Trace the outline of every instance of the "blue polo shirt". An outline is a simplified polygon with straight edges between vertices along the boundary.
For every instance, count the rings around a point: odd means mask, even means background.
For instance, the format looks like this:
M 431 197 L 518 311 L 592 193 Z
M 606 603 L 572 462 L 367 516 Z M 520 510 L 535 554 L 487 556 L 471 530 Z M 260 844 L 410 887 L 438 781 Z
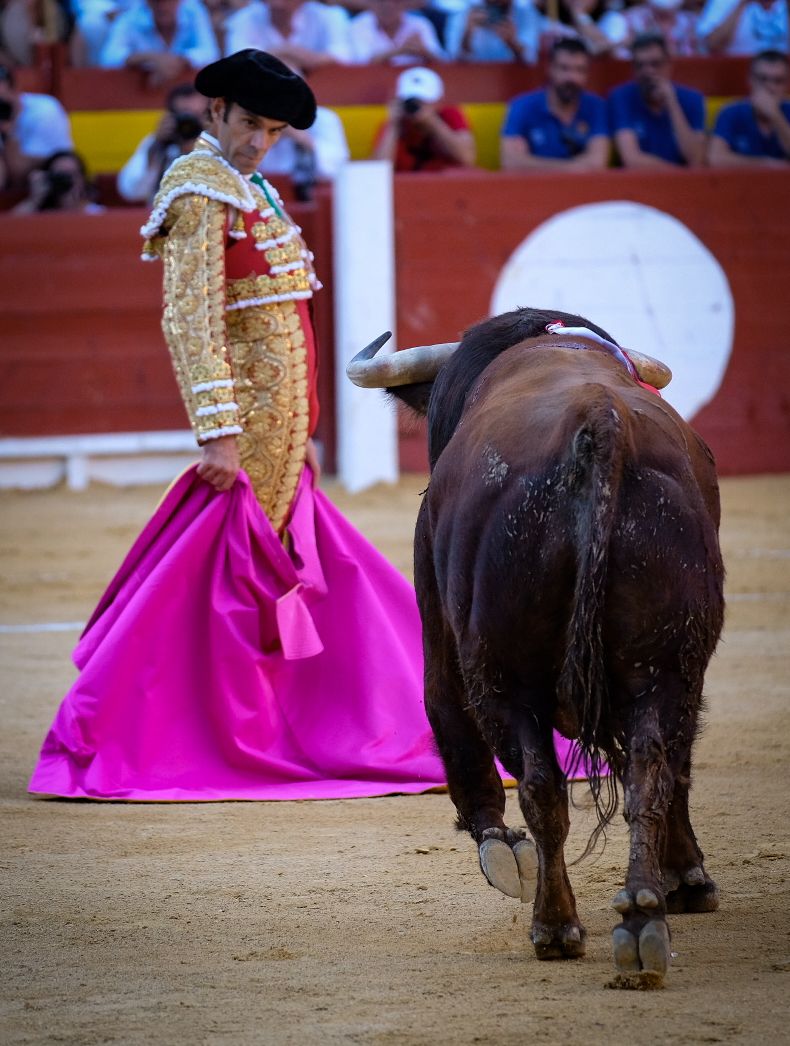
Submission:
M 585 149 L 590 138 L 597 136 L 608 136 L 605 101 L 591 93 L 583 92 L 580 98 L 577 112 L 570 124 L 564 124 L 549 110 L 547 90 L 543 89 L 519 96 L 509 105 L 502 132 L 502 137 L 521 137 L 525 139 L 531 153 L 539 157 L 561 159 L 569 159 Z
M 713 134 L 725 140 L 732 151 L 743 156 L 754 157 L 767 157 L 781 159 L 790 158 L 782 146 L 776 133 L 772 129 L 768 135 L 763 133 L 758 124 L 751 103 L 746 101 L 726 105 L 720 110 L 715 123 Z M 790 121 L 790 102 L 782 102 L 781 110 L 786 120 Z
M 669 114 L 666 110 L 657 114 L 647 107 L 636 83 L 631 82 L 614 89 L 609 96 L 609 115 L 612 134 L 627 129 L 634 131 L 643 152 L 660 157 L 672 163 L 682 165 L 686 162 L 678 147 L 673 131 Z M 703 131 L 705 124 L 705 106 L 703 94 L 695 90 L 675 85 L 678 101 L 692 130 Z

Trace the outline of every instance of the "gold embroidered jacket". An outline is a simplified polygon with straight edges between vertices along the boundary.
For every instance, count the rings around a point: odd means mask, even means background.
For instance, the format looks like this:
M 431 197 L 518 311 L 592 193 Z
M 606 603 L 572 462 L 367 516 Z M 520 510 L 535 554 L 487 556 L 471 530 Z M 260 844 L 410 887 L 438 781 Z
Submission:
M 224 435 L 238 435 L 242 465 L 249 474 L 259 501 L 277 530 L 286 518 L 304 461 L 309 423 L 307 345 L 309 321 L 300 305 L 318 287 L 309 252 L 273 188 L 265 182 L 252 183 L 226 161 L 210 140 L 200 137 L 193 152 L 175 161 L 163 178 L 148 221 L 141 231 L 146 240 L 143 257 L 164 260 L 164 309 L 162 325 L 183 399 L 199 444 Z

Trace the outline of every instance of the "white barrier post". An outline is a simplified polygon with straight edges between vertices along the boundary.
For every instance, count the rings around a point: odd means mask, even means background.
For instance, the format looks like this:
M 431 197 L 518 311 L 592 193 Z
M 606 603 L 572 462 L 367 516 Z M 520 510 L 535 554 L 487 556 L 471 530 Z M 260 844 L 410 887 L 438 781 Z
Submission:
M 382 392 L 357 388 L 346 377 L 345 368 L 350 359 L 383 331 L 393 330 L 393 338 L 380 352 L 393 351 L 395 343 L 395 301 L 394 218 L 391 163 L 382 161 L 347 163 L 334 183 L 334 257 L 337 442 L 338 476 L 347 489 L 356 492 L 378 482 L 396 482 L 398 476 L 397 417 L 394 405 L 388 403 Z

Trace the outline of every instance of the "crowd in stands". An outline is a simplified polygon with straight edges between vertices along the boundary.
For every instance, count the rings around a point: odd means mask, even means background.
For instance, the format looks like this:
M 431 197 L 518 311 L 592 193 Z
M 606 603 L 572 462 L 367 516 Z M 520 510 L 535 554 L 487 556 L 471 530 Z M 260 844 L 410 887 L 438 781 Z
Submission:
M 307 76 L 322 66 L 383 63 L 403 68 L 386 119 L 375 139 L 373 156 L 392 160 L 397 171 L 438 170 L 475 165 L 475 141 L 462 109 L 443 103 L 442 62 L 534 62 L 548 54 L 546 87 L 510 100 L 501 136 L 501 168 L 512 171 L 601 169 L 613 163 L 626 167 L 790 165 L 790 105 L 788 101 L 788 0 L 427 0 L 348 0 L 335 4 L 303 0 L 0 0 L 0 187 L 30 185 L 22 210 L 96 208 L 82 163 L 74 153 L 68 115 L 54 97 L 17 90 L 14 69 L 32 63 L 38 44 L 61 41 L 72 65 L 140 69 L 153 86 L 174 85 L 157 131 L 143 139 L 118 176 L 117 194 L 131 204 L 149 202 L 168 163 L 193 146 L 205 120 L 205 100 L 185 83 L 195 70 L 223 55 L 251 46 L 270 51 Z M 265 160 L 264 174 L 290 176 L 298 197 L 308 198 L 315 180 L 330 180 L 349 156 L 342 123 L 333 111 L 321 108 L 314 128 L 287 133 Z M 722 108 L 711 134 L 706 134 L 704 96 L 672 81 L 674 57 L 707 54 L 752 56 L 746 99 Z M 586 90 L 591 60 L 605 55 L 632 61 L 632 78 L 603 99 Z
M 248 46 L 268 50 L 308 71 L 327 64 L 386 62 L 398 65 L 451 61 L 534 63 L 556 38 L 568 36 L 584 40 L 592 54 L 630 58 L 633 39 L 645 33 L 661 33 L 672 55 L 752 55 L 765 50 L 788 51 L 788 0 L 341 0 L 336 4 L 312 0 L 0 0 L 0 51 L 12 64 L 31 64 L 37 43 L 66 42 L 72 64 L 114 68 L 129 66 L 147 69 L 153 78 L 165 80 Z

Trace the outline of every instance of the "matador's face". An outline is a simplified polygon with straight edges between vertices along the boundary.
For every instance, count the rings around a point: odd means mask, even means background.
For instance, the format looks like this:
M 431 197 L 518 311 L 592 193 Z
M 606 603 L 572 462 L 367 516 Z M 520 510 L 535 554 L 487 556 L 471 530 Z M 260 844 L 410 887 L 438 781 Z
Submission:
M 234 103 L 228 103 L 223 99 L 213 99 L 210 108 L 213 121 L 213 130 L 222 150 L 225 159 L 244 175 L 249 175 L 255 172 L 268 151 L 277 142 L 288 125 L 282 121 L 260 116 L 249 111 Z

